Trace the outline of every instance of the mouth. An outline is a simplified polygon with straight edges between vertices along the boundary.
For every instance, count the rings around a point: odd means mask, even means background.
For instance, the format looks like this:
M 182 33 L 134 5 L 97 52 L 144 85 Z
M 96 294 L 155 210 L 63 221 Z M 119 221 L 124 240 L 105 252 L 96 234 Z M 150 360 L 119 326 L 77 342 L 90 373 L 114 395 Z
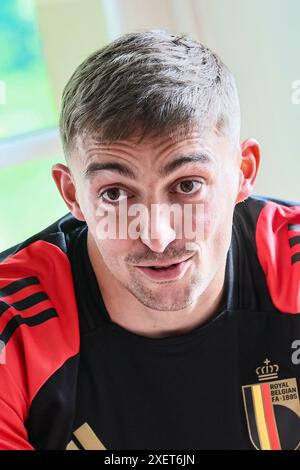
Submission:
M 175 281 L 180 279 L 184 276 L 192 261 L 191 262 L 191 257 L 187 259 L 179 262 L 170 263 L 166 264 L 160 264 L 156 263 L 155 265 L 150 266 L 135 266 L 139 271 L 149 279 L 153 281 Z

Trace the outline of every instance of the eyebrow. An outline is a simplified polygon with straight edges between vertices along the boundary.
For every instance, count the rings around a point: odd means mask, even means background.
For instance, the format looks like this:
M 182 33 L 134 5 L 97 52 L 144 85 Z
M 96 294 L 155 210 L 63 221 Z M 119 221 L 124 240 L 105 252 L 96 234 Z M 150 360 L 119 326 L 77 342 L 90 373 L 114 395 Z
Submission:
M 184 156 L 179 157 L 174 160 L 170 162 L 161 169 L 160 168 L 159 174 L 162 176 L 166 176 L 168 175 L 179 168 L 187 164 L 192 163 L 200 163 L 204 165 L 215 166 L 215 162 L 213 158 L 212 158 L 206 154 L 202 153 L 198 153 L 200 154 L 196 154 Z
M 136 176 L 134 172 L 128 167 L 120 163 L 114 162 L 94 162 L 89 165 L 85 171 L 85 177 L 88 179 L 92 177 L 95 173 L 102 171 L 110 171 L 115 172 L 123 176 L 127 177 L 131 179 L 136 179 Z
M 165 177 L 181 167 L 187 164 L 192 163 L 202 163 L 200 164 L 215 166 L 215 161 L 209 156 L 203 153 L 199 153 L 201 154 L 196 154 L 184 156 L 179 157 L 165 165 L 164 167 L 159 170 L 159 175 Z M 89 165 L 85 171 L 85 177 L 88 179 L 92 178 L 96 173 L 103 171 L 111 171 L 117 173 L 122 176 L 127 177 L 133 180 L 137 178 L 135 172 L 125 165 L 120 163 L 114 162 L 94 162 Z

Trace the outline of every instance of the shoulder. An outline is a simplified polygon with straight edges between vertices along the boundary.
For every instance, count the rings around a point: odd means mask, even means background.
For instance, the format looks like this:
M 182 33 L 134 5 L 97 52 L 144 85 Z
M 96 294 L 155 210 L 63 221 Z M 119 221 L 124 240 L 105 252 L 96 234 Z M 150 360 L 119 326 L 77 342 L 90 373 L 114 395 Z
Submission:
M 276 308 L 282 312 L 293 313 L 300 313 L 300 291 L 299 287 L 300 281 L 300 204 L 295 202 L 259 197 L 254 197 L 248 199 L 245 203 L 237 205 L 236 216 L 244 236 L 250 240 L 255 250 L 261 267 L 265 275 L 268 288 L 272 301 Z
M 28 406 L 45 381 L 71 357 L 77 354 L 79 349 L 79 333 L 77 307 L 73 284 L 72 273 L 68 255 L 68 238 L 72 232 L 80 223 L 71 217 L 66 216 L 45 230 L 7 251 L 0 257 L 0 341 L 2 352 L 2 365 L 0 369 L 0 374 L 11 376 Z M 1 399 L 9 402 L 10 398 L 2 387 L 0 391 Z

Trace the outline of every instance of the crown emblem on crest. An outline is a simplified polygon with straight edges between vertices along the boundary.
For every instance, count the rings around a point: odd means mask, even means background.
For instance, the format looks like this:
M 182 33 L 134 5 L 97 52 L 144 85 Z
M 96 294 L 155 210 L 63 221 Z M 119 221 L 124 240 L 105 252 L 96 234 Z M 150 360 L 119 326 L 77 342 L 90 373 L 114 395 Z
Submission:
M 260 366 L 256 368 L 256 373 L 258 377 L 259 381 L 271 380 L 274 379 L 278 378 L 279 365 L 275 364 L 271 364 L 270 360 L 266 358 L 263 366 Z

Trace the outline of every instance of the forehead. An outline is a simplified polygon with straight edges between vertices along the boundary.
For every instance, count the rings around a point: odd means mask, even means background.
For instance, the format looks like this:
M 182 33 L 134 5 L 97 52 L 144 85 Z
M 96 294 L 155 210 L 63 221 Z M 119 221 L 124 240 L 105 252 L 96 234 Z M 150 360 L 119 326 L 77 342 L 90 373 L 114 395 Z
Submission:
M 129 138 L 112 143 L 98 142 L 95 138 L 87 137 L 83 139 L 79 136 L 77 136 L 72 154 L 72 161 L 83 170 L 93 162 L 99 162 L 110 159 L 115 161 L 119 159 L 128 162 L 137 168 L 149 166 L 149 168 L 158 170 L 165 166 L 166 162 L 172 159 L 200 153 L 207 156 L 207 162 L 203 157 L 202 162 L 207 164 L 211 160 L 216 162 L 219 154 L 223 154 L 228 152 L 229 141 L 227 137 L 220 133 L 214 128 L 206 128 L 202 127 L 201 129 L 194 129 L 183 134 L 171 135 L 167 134 L 141 137 L 138 133 Z

